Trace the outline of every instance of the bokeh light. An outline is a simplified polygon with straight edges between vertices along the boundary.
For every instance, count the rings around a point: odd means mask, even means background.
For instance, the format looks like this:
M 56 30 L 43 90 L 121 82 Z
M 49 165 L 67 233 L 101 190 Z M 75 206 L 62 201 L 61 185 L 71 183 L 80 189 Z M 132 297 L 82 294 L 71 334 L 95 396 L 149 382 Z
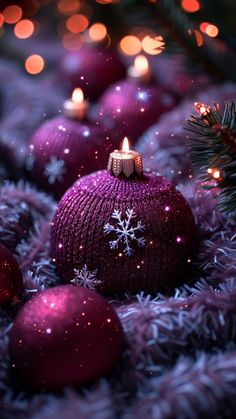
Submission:
M 94 23 L 89 29 L 89 36 L 92 41 L 101 41 L 106 37 L 107 33 L 107 29 L 105 25 L 101 23 Z
M 117 3 L 120 1 L 118 0 L 96 0 L 96 2 L 100 4 L 104 4 L 105 5 L 106 4 Z
M 70 33 L 66 33 L 68 34 L 64 35 L 62 41 L 64 48 L 70 51 L 77 51 L 82 47 L 83 43 L 83 39 L 81 35 L 77 33 L 78 34 Z
M 34 32 L 34 28 L 35 30 L 34 24 L 31 20 L 25 19 L 20 21 L 15 25 L 14 32 L 17 38 L 24 39 L 29 38 Z
M 126 55 L 135 55 L 141 52 L 141 42 L 138 37 L 131 35 L 127 35 L 121 39 L 119 46 L 122 53 Z
M 219 31 L 217 27 L 217 26 L 214 25 L 207 22 L 203 22 L 202 24 L 201 22 L 200 29 L 201 31 L 211 37 L 216 37 L 218 35 Z
M 60 0 L 57 5 L 57 8 L 60 13 L 64 15 L 70 15 L 77 12 L 80 8 L 80 2 L 77 0 Z
M 2 13 L 0 13 L 0 30 L 4 24 L 4 18 Z
M 152 36 L 148 35 L 144 37 L 141 43 L 142 45 L 143 50 L 147 53 L 151 55 L 157 55 L 161 53 L 163 51 L 164 47 L 165 44 L 162 36 Z
M 203 38 L 201 34 L 198 30 L 196 30 L 194 31 L 196 38 L 198 48 L 199 46 L 200 48 L 203 44 Z
M 182 0 L 181 3 L 182 8 L 187 12 L 190 13 L 194 13 L 198 11 L 199 11 L 200 7 L 199 1 L 197 0 Z
M 82 32 L 88 27 L 89 23 L 88 19 L 84 15 L 80 14 L 76 14 L 68 18 L 66 22 L 66 26 L 69 31 L 73 33 L 78 33 Z
M 16 5 L 12 5 L 7 7 L 3 10 L 3 13 L 4 21 L 9 24 L 14 24 L 20 20 L 22 16 L 22 8 Z
M 39 55 L 35 54 L 34 54 L 30 56 L 25 60 L 25 68 L 28 73 L 34 75 L 39 74 L 44 69 L 45 65 L 44 59 Z

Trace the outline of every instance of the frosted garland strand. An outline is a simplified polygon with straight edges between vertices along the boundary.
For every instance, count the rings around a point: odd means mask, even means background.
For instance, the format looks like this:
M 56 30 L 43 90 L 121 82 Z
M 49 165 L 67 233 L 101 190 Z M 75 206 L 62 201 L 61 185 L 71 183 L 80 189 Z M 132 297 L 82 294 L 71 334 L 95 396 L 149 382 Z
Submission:
M 145 392 L 139 395 L 139 399 L 134 405 L 129 414 L 124 416 L 127 419 L 135 418 L 164 419 L 208 419 L 209 415 L 215 419 L 229 418 L 229 414 L 236 414 L 236 408 L 235 402 L 236 392 L 236 352 L 231 354 L 208 357 L 204 355 L 199 356 L 198 360 L 193 364 L 191 360 L 185 359 L 178 362 L 174 369 L 159 379 L 153 379 L 146 383 Z
M 161 366 L 169 366 L 173 365 L 177 358 L 184 354 L 193 355 L 199 350 L 211 351 L 217 348 L 223 348 L 226 343 L 236 338 L 236 294 L 235 283 L 230 285 L 221 292 L 215 292 L 208 287 L 208 291 L 204 291 L 198 295 L 185 298 L 178 297 L 161 301 L 152 300 L 145 304 L 139 302 L 126 306 L 122 306 L 118 310 L 124 329 L 126 333 L 129 347 L 128 350 L 129 357 L 128 361 L 133 365 L 133 367 L 145 375 L 161 371 Z

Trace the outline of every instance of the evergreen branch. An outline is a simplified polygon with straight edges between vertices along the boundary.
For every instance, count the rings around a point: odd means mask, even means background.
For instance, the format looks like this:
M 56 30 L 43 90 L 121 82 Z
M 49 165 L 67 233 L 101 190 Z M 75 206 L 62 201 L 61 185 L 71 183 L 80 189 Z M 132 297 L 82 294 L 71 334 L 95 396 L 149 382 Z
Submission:
M 192 115 L 185 128 L 188 133 L 188 141 L 190 148 L 190 156 L 194 165 L 198 167 L 202 173 L 202 178 L 205 182 L 205 188 L 218 188 L 219 205 L 223 211 L 231 214 L 236 221 L 236 104 L 232 101 L 227 101 L 222 115 L 219 105 L 213 103 L 212 108 L 197 102 L 196 107 L 200 115 Z
M 171 40 L 180 45 L 186 52 L 189 57 L 193 59 L 195 63 L 201 63 L 204 68 L 212 75 L 213 74 L 218 78 L 222 80 L 229 79 L 236 82 L 236 74 L 234 70 L 236 56 L 222 40 L 220 40 L 221 46 L 221 50 L 219 53 L 219 40 L 204 36 L 203 45 L 198 46 L 197 39 L 197 33 L 199 33 L 199 22 L 194 23 L 193 19 L 196 20 L 197 16 L 192 17 L 183 10 L 179 1 L 175 0 L 159 0 L 155 3 L 146 1 L 136 0 L 124 0 L 114 5 L 114 10 L 116 9 L 121 19 L 127 23 L 128 29 L 134 21 L 136 26 L 141 26 L 145 25 L 153 29 L 164 27 L 170 36 Z

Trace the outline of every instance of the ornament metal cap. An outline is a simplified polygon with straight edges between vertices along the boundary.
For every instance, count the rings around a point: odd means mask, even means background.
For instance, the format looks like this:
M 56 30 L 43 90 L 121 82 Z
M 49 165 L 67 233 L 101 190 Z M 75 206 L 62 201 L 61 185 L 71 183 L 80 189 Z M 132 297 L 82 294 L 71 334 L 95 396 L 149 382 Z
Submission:
M 123 141 L 123 145 L 122 150 L 115 150 L 110 154 L 108 162 L 108 166 L 107 168 L 111 173 L 117 177 L 122 175 L 128 178 L 135 175 L 137 176 L 141 176 L 143 172 L 143 167 L 141 154 L 137 152 L 129 149 L 129 144 L 128 139 L 126 136 Z

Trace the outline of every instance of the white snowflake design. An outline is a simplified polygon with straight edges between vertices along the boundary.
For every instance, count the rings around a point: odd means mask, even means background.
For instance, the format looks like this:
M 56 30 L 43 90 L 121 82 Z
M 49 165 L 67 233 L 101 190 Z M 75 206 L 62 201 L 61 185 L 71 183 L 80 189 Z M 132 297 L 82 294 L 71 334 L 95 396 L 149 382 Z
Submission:
M 83 268 L 81 270 L 79 269 L 74 269 L 75 275 L 74 279 L 70 281 L 72 282 L 71 283 L 75 285 L 80 286 L 91 289 L 91 290 L 95 290 L 97 286 L 98 285 L 102 282 L 96 278 L 97 272 L 97 270 L 95 270 L 91 272 L 88 269 L 87 265 L 85 264 Z
M 63 175 L 64 175 L 66 171 L 64 165 L 65 167 L 65 161 L 54 156 L 52 156 L 49 162 L 45 165 L 44 174 L 48 179 L 49 184 L 54 184 L 56 181 L 61 182 L 63 181 Z
M 127 209 L 125 212 L 127 218 L 122 221 L 122 211 L 114 210 L 111 217 L 117 221 L 116 225 L 112 225 L 109 223 L 104 224 L 104 233 L 109 234 L 113 232 L 117 235 L 117 239 L 109 242 L 110 248 L 113 249 L 117 249 L 121 241 L 124 245 L 124 254 L 127 256 L 131 256 L 134 251 L 131 246 L 132 242 L 136 242 L 140 248 L 145 245 L 145 239 L 142 237 L 137 237 L 136 233 L 145 231 L 145 227 L 140 220 L 135 227 L 131 226 L 131 219 L 136 218 L 136 214 L 134 209 Z

